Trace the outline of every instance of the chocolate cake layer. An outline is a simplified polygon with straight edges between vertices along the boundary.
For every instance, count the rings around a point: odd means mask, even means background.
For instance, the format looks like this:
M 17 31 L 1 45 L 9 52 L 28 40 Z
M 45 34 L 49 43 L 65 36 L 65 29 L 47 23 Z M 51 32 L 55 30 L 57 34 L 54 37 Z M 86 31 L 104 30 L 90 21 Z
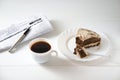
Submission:
M 100 41 L 100 38 L 98 38 L 92 37 L 94 38 L 90 38 L 84 41 L 83 44 L 84 45 L 85 45 L 98 42 Z

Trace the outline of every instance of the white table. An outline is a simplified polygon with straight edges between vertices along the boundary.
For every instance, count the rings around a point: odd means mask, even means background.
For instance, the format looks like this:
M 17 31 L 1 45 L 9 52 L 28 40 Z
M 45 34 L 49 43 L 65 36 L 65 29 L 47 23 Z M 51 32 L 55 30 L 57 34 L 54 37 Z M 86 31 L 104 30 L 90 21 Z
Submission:
M 80 26 L 89 26 L 100 30 L 108 35 L 111 41 L 113 47 L 112 50 L 114 55 L 117 55 L 112 59 L 116 59 L 120 60 L 120 44 L 119 46 L 120 36 L 119 38 L 120 30 L 120 1 L 118 0 L 58 0 L 18 0 L 0 0 L 0 25 L 2 25 L 14 23 L 26 16 L 40 14 L 44 14 L 50 19 L 55 31 L 52 32 L 48 34 L 41 36 L 49 39 L 53 42 L 54 46 L 55 49 L 59 52 L 59 56 L 57 57 L 53 57 L 47 64 L 41 65 L 37 64 L 32 58 L 29 53 L 28 48 L 28 43 L 22 45 L 19 49 L 15 54 L 9 54 L 7 51 L 0 53 L 0 80 L 97 80 L 120 80 L 119 73 L 120 75 L 120 64 L 115 60 L 107 60 L 101 61 L 97 63 L 89 62 L 91 63 L 85 63 L 75 62 L 71 61 L 68 59 L 63 55 L 62 54 L 57 47 L 57 40 L 59 36 L 60 33 L 70 28 Z

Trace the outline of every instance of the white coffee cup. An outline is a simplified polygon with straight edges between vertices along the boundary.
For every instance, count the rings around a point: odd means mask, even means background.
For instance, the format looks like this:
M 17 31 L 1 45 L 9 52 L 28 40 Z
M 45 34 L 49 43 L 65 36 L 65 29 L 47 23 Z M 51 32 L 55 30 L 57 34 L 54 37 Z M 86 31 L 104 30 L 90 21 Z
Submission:
M 49 40 L 45 38 L 39 38 L 32 40 L 29 45 L 30 52 L 35 60 L 36 61 L 39 63 L 45 63 L 49 61 L 51 57 L 51 54 L 54 53 L 56 54 L 54 55 L 57 55 L 57 51 L 53 50 L 53 49 Z

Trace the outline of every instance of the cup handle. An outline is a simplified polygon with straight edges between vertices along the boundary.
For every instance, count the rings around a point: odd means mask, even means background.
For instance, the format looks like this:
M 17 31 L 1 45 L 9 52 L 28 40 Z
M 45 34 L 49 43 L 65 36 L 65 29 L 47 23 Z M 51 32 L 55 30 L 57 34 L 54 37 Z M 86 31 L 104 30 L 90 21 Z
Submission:
M 58 56 L 58 52 L 55 50 L 51 50 L 50 54 L 51 52 L 51 54 L 55 53 L 55 56 Z

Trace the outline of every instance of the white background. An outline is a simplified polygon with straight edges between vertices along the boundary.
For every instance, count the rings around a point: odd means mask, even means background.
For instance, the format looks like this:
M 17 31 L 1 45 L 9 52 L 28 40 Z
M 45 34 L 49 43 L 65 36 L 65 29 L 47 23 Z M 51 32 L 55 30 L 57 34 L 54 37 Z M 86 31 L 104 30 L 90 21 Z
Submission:
M 120 0 L 0 0 L 0 29 L 4 28 L 2 26 L 17 22 L 18 21 L 25 18 L 25 17 L 33 15 L 38 15 L 42 14 L 46 15 L 51 22 L 55 30 L 52 32 L 40 37 L 44 37 L 50 39 L 53 43 L 55 49 L 59 52 L 59 56 L 57 58 L 55 57 L 50 61 L 46 64 L 42 65 L 37 64 L 31 57 L 29 54 L 28 47 L 28 43 L 22 45 L 16 53 L 11 55 L 7 51 L 5 52 L 0 53 L 0 80 L 97 80 L 120 80 L 119 73 L 120 75 L 120 66 L 117 61 L 118 60 L 113 60 L 103 61 L 96 64 L 92 63 L 81 63 L 73 62 L 68 59 L 64 56 L 62 54 L 57 47 L 57 37 L 58 39 L 60 33 L 68 29 L 73 27 L 84 26 L 89 26 L 97 29 L 107 34 L 109 37 L 111 41 L 113 47 L 112 50 L 114 55 L 118 55 L 114 57 L 118 59 L 120 58 L 120 47 L 119 43 L 120 39 L 119 35 L 120 33 Z

